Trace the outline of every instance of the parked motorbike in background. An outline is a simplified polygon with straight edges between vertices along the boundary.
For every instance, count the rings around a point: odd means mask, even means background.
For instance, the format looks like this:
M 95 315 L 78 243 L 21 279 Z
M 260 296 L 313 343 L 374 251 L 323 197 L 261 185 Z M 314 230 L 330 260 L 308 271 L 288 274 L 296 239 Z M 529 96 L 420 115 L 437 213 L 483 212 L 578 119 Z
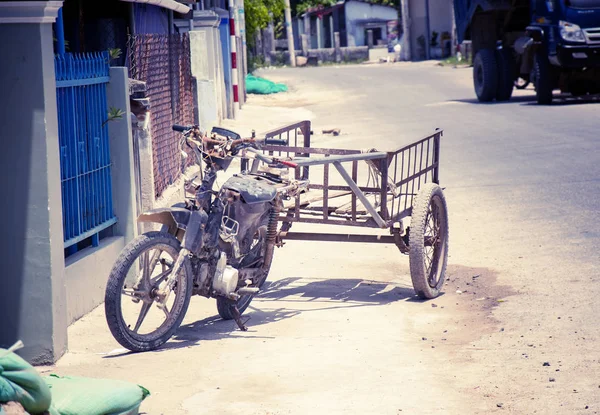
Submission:
M 240 317 L 267 279 L 273 257 L 276 240 L 278 214 L 283 208 L 283 201 L 293 197 L 308 188 L 308 180 L 290 180 L 286 178 L 287 168 L 297 166 L 292 162 L 263 155 L 259 150 L 264 141 L 254 138 L 242 138 L 234 132 L 214 127 L 210 137 L 202 133 L 197 126 L 173 126 L 174 130 L 182 132 L 180 146 L 190 148 L 199 165 L 205 164 L 201 183 L 192 187 L 194 197 L 170 208 L 156 209 L 143 213 L 137 221 L 161 224 L 162 230 L 144 233 L 133 240 L 123 249 L 111 271 L 105 293 L 105 310 L 107 323 L 114 338 L 124 347 L 132 351 L 147 351 L 157 348 L 169 340 L 183 321 L 192 295 L 216 298 L 218 314 L 225 319 L 234 319 L 242 331 L 247 329 Z M 243 153 L 253 159 L 251 170 L 230 177 L 218 191 L 212 190 L 219 171 L 227 169 L 234 158 Z M 287 144 L 282 140 L 270 140 L 269 144 Z M 268 168 L 259 170 L 260 163 L 265 163 Z

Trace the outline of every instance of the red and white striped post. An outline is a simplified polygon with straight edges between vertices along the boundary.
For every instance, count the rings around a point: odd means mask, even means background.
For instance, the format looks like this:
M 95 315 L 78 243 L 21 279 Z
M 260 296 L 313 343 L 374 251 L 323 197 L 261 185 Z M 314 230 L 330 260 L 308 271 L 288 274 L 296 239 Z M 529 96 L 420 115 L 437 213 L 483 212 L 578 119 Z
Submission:
M 235 11 L 234 0 L 229 0 L 229 13 L 230 35 L 231 61 L 231 74 L 233 94 L 233 111 L 234 119 L 236 119 L 240 107 L 239 102 L 239 95 L 238 86 L 239 80 L 238 76 L 237 59 L 237 46 L 235 26 Z

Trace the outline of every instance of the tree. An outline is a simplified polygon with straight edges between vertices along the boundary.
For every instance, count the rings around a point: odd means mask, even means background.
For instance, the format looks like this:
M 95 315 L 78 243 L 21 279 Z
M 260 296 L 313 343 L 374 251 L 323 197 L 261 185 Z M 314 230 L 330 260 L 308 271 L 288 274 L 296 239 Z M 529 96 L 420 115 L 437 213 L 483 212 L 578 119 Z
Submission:
M 284 0 L 245 0 L 244 3 L 246 22 L 247 43 L 251 46 L 254 44 L 254 35 L 260 30 L 266 27 L 270 20 L 270 13 L 272 13 L 272 18 L 276 21 L 283 17 L 284 7 Z
M 295 10 L 296 14 L 298 15 L 302 14 L 308 10 L 314 8 L 323 7 L 327 7 L 335 5 L 339 0 L 299 0 L 296 5 Z M 391 6 L 397 9 L 401 8 L 400 7 L 400 0 L 370 0 L 369 2 L 373 4 L 377 4 L 382 5 Z M 294 4 L 292 4 L 292 9 L 294 12 Z

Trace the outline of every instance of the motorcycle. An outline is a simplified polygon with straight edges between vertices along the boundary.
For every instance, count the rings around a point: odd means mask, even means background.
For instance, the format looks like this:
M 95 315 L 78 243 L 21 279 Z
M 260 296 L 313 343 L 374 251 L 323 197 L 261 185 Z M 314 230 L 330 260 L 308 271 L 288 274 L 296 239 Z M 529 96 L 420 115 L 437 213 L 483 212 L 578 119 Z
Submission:
M 190 148 L 202 173 L 201 183 L 189 186 L 193 197 L 170 208 L 154 209 L 140 215 L 137 221 L 161 224 L 161 230 L 143 233 L 129 243 L 120 254 L 111 271 L 105 293 L 105 315 L 111 333 L 123 347 L 136 352 L 156 349 L 168 341 L 184 320 L 192 294 L 216 299 L 218 313 L 223 319 L 235 321 L 241 330 L 247 330 L 241 316 L 267 279 L 271 265 L 276 244 L 278 214 L 283 210 L 283 201 L 295 197 L 308 188 L 308 180 L 292 180 L 287 178 L 287 169 L 297 165 L 287 159 L 279 159 L 262 154 L 260 147 L 266 142 L 255 137 L 243 138 L 231 131 L 214 127 L 210 136 L 201 132 L 198 126 L 176 126 L 172 129 L 181 133 L 180 148 L 184 157 L 189 156 L 184 147 Z M 226 171 L 234 157 L 253 159 L 251 170 L 231 176 L 218 191 L 213 190 L 218 171 Z M 269 140 L 268 144 L 287 144 L 282 140 Z M 127 318 L 129 311 L 135 317 Z

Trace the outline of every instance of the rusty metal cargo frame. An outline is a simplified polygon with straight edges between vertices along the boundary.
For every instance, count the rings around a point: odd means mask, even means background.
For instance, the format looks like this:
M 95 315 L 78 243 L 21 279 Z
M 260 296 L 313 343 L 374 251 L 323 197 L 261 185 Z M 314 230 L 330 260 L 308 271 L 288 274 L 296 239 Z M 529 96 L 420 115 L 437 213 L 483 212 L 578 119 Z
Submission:
M 293 223 L 337 225 L 367 228 L 388 229 L 393 234 L 394 224 L 411 215 L 414 199 L 422 184 L 430 182 L 439 184 L 440 142 L 443 133 L 441 129 L 414 142 L 391 151 L 370 151 L 318 148 L 310 147 L 311 128 L 310 121 L 303 121 L 266 132 L 262 136 L 266 139 L 287 139 L 288 145 L 263 145 L 262 152 L 279 157 L 291 157 L 298 166 L 295 170 L 295 179 L 310 180 L 310 166 L 323 165 L 323 183 L 310 183 L 309 189 L 323 190 L 322 207 L 301 207 L 301 197 L 297 196 L 294 205 L 280 214 L 278 220 L 282 223 L 280 235 L 286 239 L 322 241 L 348 241 L 352 242 L 397 243 L 393 236 L 322 233 L 288 232 Z M 344 191 L 351 195 L 351 209 L 348 215 L 341 215 L 330 211 L 329 198 L 330 191 Z M 370 163 L 379 175 L 379 182 L 377 186 L 358 186 L 358 170 L 360 163 Z M 329 168 L 332 164 L 346 183 L 346 185 L 330 185 Z M 387 203 L 381 203 L 378 210 L 368 199 L 366 195 L 376 195 Z M 358 202 L 364 206 L 368 215 L 358 213 Z M 351 163 L 351 174 L 347 171 L 343 164 Z M 247 170 L 247 165 L 243 161 L 242 168 Z M 299 143 L 299 135 L 303 135 L 303 141 Z

